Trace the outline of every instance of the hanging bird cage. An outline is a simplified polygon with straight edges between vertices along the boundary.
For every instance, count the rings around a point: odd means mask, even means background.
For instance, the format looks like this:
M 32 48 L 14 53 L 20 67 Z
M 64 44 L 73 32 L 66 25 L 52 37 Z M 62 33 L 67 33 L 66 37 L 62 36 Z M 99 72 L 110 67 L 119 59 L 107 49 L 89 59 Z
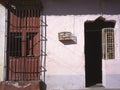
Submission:
M 59 41 L 63 42 L 61 41 L 66 42 L 64 41 L 68 42 L 66 41 L 72 41 L 76 42 L 77 38 L 78 37 L 74 36 L 71 32 L 59 32 L 58 35 Z

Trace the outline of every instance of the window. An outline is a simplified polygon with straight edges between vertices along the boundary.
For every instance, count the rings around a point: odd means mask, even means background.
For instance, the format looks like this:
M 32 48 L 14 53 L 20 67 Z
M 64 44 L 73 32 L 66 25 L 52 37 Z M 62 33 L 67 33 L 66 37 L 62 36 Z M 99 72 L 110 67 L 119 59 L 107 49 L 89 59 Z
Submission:
M 40 9 L 35 9 L 36 8 L 32 9 L 18 9 L 13 11 L 9 11 L 8 14 L 8 24 L 7 43 L 7 80 L 13 81 L 30 80 L 39 80 L 40 78 Z
M 23 36 L 22 33 L 15 32 L 11 32 L 10 35 L 10 47 L 9 45 L 10 49 L 10 56 L 15 57 L 21 57 L 22 55 L 25 56 L 34 56 L 34 53 L 35 49 L 34 51 L 35 47 L 34 49 L 35 45 L 34 44 L 35 40 L 34 39 L 35 35 L 37 35 L 37 33 L 33 32 L 35 33 L 29 33 L 31 32 L 27 33 L 25 33 L 27 34 Z M 22 41 L 24 37 L 26 37 L 25 42 L 26 40 L 26 44 L 24 41 Z M 22 52 L 23 52 L 27 53 L 23 55 Z M 24 45 L 25 44 L 27 45 Z M 22 49 L 23 48 L 25 49 Z
M 10 50 L 10 56 L 20 57 L 22 54 L 22 49 L 21 51 L 22 42 L 21 44 L 22 38 L 22 34 L 20 33 L 15 32 L 17 33 L 14 32 L 11 32 L 10 35 L 10 42 L 9 40 L 10 44 L 10 47 L 9 45 L 10 49 L 9 52 Z
M 36 35 L 38 34 L 34 32 L 35 33 L 27 33 L 26 36 L 26 56 L 34 56 L 34 52 L 35 51 L 34 48 L 35 50 L 34 46 L 35 48 L 34 42 L 35 38 L 34 40 L 35 36 Z
M 115 50 L 114 37 L 114 28 L 104 28 L 102 31 L 102 36 L 103 50 L 103 57 L 105 60 L 110 59 L 115 59 Z

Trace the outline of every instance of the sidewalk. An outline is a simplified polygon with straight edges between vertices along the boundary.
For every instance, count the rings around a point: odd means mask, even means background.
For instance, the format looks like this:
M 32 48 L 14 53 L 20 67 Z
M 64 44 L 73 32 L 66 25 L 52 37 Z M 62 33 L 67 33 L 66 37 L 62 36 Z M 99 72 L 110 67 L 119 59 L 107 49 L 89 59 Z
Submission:
M 114 89 L 108 88 L 86 88 L 84 89 L 79 89 L 82 90 L 120 90 L 120 89 L 116 89 L 112 88 Z
M 82 90 L 120 90 L 120 88 L 115 89 L 113 88 L 106 88 L 103 86 L 101 85 L 103 84 L 96 84 L 96 85 L 83 89 L 79 89 Z

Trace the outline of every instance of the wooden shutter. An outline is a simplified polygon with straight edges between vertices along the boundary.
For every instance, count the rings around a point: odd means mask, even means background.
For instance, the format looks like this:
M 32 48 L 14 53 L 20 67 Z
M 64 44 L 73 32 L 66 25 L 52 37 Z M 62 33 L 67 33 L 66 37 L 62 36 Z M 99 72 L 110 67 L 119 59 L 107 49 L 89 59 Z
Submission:
M 7 50 L 8 62 L 7 60 L 8 66 L 7 70 L 8 74 L 8 80 L 12 80 L 16 81 L 21 80 L 39 80 L 40 78 L 40 11 L 41 10 L 33 8 L 35 9 L 20 9 L 12 11 L 9 12 L 8 33 L 8 46 Z

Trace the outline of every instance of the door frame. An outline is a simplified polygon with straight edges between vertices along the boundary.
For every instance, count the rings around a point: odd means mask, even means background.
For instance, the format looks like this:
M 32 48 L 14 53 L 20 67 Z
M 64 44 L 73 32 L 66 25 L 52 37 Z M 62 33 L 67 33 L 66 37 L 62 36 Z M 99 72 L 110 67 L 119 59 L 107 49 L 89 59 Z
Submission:
M 92 21 L 88 20 L 84 23 L 85 32 L 84 30 L 85 33 L 86 29 L 86 24 L 89 23 L 94 23 L 92 24 L 98 23 L 98 27 L 101 31 L 102 32 L 102 29 L 105 28 L 114 28 L 115 26 L 116 21 L 114 20 L 107 20 L 103 17 L 101 16 L 96 19 Z M 86 66 L 85 69 L 85 82 L 86 80 L 85 84 L 86 88 L 87 86 L 86 82 L 87 84 L 86 76 Z M 104 64 L 102 63 L 103 57 L 103 55 L 101 57 L 101 65 Z M 93 26 L 95 25 L 92 25 L 88 27 L 91 28 L 89 29 L 94 28 Z M 101 66 L 102 72 L 102 78 L 103 76 L 103 67 Z M 102 51 L 103 49 L 101 44 L 101 46 Z M 102 84 L 103 82 L 103 77 L 102 79 Z M 102 38 L 102 33 L 101 34 L 101 38 Z M 86 63 L 86 58 L 85 60 Z M 101 53 L 103 54 L 103 52 Z M 84 56 L 86 57 L 86 55 Z M 102 40 L 103 39 L 101 39 L 101 40 Z

